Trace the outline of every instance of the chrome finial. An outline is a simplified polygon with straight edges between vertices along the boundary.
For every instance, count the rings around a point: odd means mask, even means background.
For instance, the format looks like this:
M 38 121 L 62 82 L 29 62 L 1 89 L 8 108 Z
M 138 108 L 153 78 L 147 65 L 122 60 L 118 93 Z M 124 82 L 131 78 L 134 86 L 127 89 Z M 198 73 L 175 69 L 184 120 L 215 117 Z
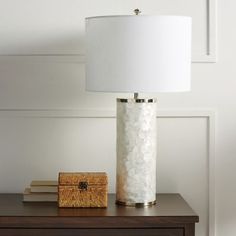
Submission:
M 135 15 L 138 15 L 142 12 L 138 9 L 135 9 L 134 11 Z

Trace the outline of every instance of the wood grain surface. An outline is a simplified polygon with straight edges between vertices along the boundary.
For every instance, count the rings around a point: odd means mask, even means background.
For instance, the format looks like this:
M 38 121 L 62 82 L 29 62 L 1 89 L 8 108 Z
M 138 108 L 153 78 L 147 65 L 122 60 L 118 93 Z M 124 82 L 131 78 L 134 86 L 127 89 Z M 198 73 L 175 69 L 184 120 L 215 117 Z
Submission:
M 198 215 L 194 212 L 184 199 L 178 194 L 157 194 L 157 205 L 144 208 L 137 208 L 115 205 L 115 194 L 109 194 L 107 208 L 58 208 L 56 203 L 22 203 L 22 194 L 0 194 L 0 235 L 10 236 L 44 235 L 71 236 L 75 235 L 98 236 L 102 235 L 125 236 L 164 236 L 194 236 L 194 230 L 195 224 L 199 219 Z

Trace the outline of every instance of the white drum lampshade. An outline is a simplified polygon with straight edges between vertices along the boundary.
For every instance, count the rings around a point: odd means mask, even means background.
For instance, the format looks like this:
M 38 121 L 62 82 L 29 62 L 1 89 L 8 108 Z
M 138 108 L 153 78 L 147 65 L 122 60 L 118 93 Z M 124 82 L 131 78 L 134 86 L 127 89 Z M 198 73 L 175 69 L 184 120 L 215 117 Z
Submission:
M 190 91 L 191 35 L 191 18 L 180 16 L 106 16 L 104 17 L 96 17 L 86 18 L 86 41 L 87 45 L 86 62 L 86 88 L 90 91 L 113 92 L 141 92 L 145 93 Z
M 137 93 L 173 92 L 190 91 L 191 65 L 191 18 L 183 16 L 137 16 L 108 16 L 90 17 L 86 18 L 86 41 L 87 45 L 86 60 L 86 89 L 90 91 L 109 92 L 130 92 L 136 94 L 135 99 L 117 99 L 117 203 L 131 206 L 150 205 L 155 203 L 156 199 L 156 99 L 142 99 L 137 97 Z

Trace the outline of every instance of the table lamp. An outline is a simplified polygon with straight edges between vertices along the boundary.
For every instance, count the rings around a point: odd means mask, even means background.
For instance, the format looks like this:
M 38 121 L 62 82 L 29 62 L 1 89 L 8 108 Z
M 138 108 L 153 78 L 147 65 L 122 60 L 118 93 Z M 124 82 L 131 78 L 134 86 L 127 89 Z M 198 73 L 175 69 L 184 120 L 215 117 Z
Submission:
M 154 16 L 138 15 L 139 10 L 135 9 L 136 15 L 103 16 L 91 17 L 86 18 L 86 89 L 90 91 L 124 93 L 134 93 L 134 98 L 117 98 L 117 140 L 116 203 L 129 206 L 144 206 L 151 205 L 156 203 L 156 148 L 157 144 L 156 135 L 156 98 L 142 98 L 137 93 L 175 92 L 186 91 L 190 91 L 191 65 L 191 18 L 184 16 L 172 16 L 166 15 Z

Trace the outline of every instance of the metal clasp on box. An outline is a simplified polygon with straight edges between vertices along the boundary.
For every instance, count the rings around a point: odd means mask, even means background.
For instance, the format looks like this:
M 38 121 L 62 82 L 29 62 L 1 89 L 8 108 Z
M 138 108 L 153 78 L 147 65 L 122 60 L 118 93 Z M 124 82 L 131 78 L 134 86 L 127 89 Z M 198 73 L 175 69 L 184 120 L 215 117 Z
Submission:
M 78 188 L 81 190 L 86 190 L 87 191 L 88 186 L 88 182 L 84 181 L 80 181 L 82 182 L 79 182 Z

